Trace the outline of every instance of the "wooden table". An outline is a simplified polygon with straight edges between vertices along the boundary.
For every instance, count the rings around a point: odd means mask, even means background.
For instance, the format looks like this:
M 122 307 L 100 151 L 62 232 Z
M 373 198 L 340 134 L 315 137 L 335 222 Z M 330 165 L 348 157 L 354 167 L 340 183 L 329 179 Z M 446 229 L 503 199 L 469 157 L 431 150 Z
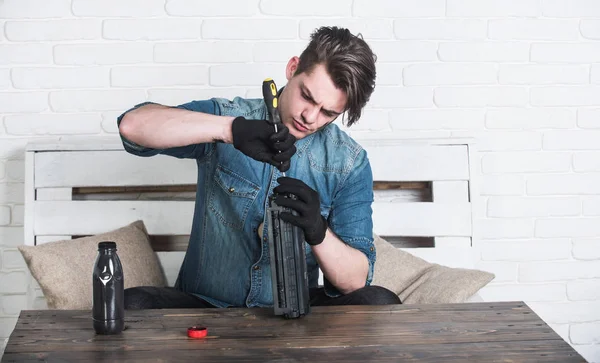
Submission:
M 310 314 L 300 319 L 287 320 L 279 316 L 274 316 L 272 309 L 188 309 L 127 311 L 126 328 L 122 334 L 115 336 L 97 336 L 93 331 L 90 311 L 31 310 L 22 311 L 14 331 L 9 340 L 2 362 L 24 361 L 69 362 L 157 362 L 188 360 L 230 362 L 388 362 L 409 361 L 442 362 L 452 361 L 499 362 L 586 362 L 523 302 L 500 302 L 431 305 L 359 306 L 313 307 Z M 189 339 L 186 334 L 187 326 L 202 325 L 208 327 L 208 336 L 201 339 Z

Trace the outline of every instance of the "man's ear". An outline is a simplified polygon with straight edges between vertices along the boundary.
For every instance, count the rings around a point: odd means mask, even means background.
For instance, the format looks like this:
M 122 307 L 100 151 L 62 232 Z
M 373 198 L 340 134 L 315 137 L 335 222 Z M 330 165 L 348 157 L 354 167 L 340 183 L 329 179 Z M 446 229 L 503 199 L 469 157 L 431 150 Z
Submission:
M 299 57 L 295 56 L 289 60 L 287 65 L 286 68 L 286 77 L 288 81 L 293 77 L 298 67 L 299 61 Z

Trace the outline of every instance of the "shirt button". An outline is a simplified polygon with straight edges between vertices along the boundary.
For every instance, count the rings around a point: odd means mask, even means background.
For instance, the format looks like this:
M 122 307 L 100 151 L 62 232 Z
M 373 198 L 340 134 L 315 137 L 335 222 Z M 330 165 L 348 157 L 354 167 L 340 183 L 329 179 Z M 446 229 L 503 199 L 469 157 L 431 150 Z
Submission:
M 265 241 L 267 241 L 267 237 L 263 237 L 263 241 L 267 242 Z
M 371 252 L 374 251 L 374 247 L 370 247 L 370 250 Z
M 230 193 L 232 193 L 236 190 L 232 187 L 230 187 L 229 190 Z
M 255 269 L 253 270 L 259 270 L 260 268 L 260 266 L 259 265 L 255 265 L 253 268 Z

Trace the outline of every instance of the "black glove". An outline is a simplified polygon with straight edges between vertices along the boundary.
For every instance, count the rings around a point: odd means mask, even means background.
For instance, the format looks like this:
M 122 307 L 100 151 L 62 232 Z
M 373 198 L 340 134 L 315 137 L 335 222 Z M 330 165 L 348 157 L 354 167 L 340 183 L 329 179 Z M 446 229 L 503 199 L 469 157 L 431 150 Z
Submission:
M 278 129 L 278 133 L 275 133 L 274 125 L 265 120 L 258 120 L 246 119 L 241 116 L 234 119 L 232 125 L 233 144 L 235 148 L 239 150 L 246 155 L 256 160 L 269 163 L 275 166 L 282 172 L 288 171 L 290 164 L 290 160 L 296 151 L 295 143 L 296 138 L 289 133 L 289 129 L 281 123 L 277 125 Z
M 305 241 L 311 245 L 315 245 L 319 244 L 324 240 L 326 231 L 328 227 L 327 220 L 320 214 L 320 198 L 318 193 L 303 182 L 297 179 L 286 177 L 281 177 L 277 179 L 279 185 L 273 189 L 276 194 L 274 201 L 277 205 L 290 208 L 296 211 L 300 215 L 296 216 L 290 213 L 281 213 L 279 218 L 301 228 L 304 232 Z M 298 199 L 286 198 L 289 194 L 295 195 Z

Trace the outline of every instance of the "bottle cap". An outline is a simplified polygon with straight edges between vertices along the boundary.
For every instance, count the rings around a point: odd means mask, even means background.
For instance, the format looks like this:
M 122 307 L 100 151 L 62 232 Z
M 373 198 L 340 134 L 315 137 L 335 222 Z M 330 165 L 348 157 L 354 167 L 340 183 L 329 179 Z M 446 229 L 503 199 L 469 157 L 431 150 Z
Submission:
M 192 326 L 187 329 L 187 333 L 188 337 L 193 338 L 202 338 L 206 336 L 207 334 L 207 329 L 206 327 L 196 326 Z
M 116 249 L 116 243 L 111 241 L 103 241 L 98 244 L 98 249 Z

